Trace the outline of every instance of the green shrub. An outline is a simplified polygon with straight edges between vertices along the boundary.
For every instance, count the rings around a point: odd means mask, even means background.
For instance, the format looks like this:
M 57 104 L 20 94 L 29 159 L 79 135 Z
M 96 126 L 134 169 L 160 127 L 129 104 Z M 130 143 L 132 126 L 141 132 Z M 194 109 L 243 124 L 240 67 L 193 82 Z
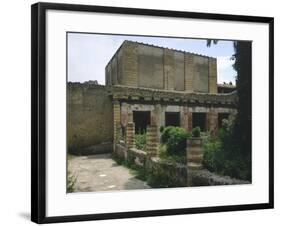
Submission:
M 135 138 L 135 144 L 136 148 L 140 150 L 144 150 L 145 152 L 146 148 L 146 133 L 142 133 L 144 134 L 135 134 L 134 140 Z
M 147 179 L 147 172 L 145 167 L 140 167 L 135 165 L 131 165 L 130 168 L 130 173 L 132 174 L 138 179 L 143 180 L 141 181 L 146 181 Z
M 204 142 L 203 149 L 204 147 L 203 163 L 206 168 L 211 171 L 219 172 L 221 170 L 223 162 L 221 146 L 221 142 L 218 140 L 207 140 Z
M 148 173 L 147 180 L 148 185 L 154 188 L 166 188 L 174 186 L 171 182 L 168 176 L 163 172 L 159 169 L 156 169 L 152 170 Z
M 217 139 L 213 139 L 209 138 L 204 141 L 204 154 L 203 163 L 206 168 L 210 170 L 223 175 L 227 175 L 238 179 L 247 180 L 251 181 L 251 156 L 244 153 L 242 147 L 238 146 L 233 137 L 234 118 L 230 118 L 229 120 L 224 119 L 222 127 L 219 131 Z
M 200 137 L 200 133 L 201 133 L 200 127 L 196 126 L 198 127 L 193 128 L 192 131 L 192 136 L 198 138 L 196 137 Z
M 186 181 L 184 182 L 180 180 L 176 177 L 171 175 L 167 169 L 166 166 L 162 166 L 158 165 L 147 171 L 147 181 L 148 185 L 154 188 L 163 188 L 182 187 L 186 187 Z
M 77 180 L 77 176 L 76 176 L 72 174 L 68 171 L 67 180 L 67 193 L 71 193 L 75 191 L 75 185 Z
M 166 145 L 167 149 L 167 153 L 171 155 L 185 155 L 186 151 L 186 140 L 189 135 L 183 128 L 171 126 L 167 126 L 163 131 L 161 135 L 161 143 Z
M 166 162 L 177 163 L 186 164 L 187 160 L 187 156 L 185 154 L 181 155 L 176 155 L 172 154 L 172 155 L 167 152 L 167 148 L 165 144 L 161 144 L 159 148 L 159 157 L 163 160 L 168 161 Z

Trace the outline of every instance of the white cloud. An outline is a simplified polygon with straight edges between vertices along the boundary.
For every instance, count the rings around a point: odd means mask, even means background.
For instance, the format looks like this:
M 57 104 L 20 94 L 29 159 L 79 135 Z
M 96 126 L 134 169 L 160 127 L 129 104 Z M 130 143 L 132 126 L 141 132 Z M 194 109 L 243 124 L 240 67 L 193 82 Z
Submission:
M 229 56 L 219 56 L 221 57 L 217 57 L 217 63 L 218 69 L 222 70 L 226 69 L 230 67 L 232 67 L 232 66 L 234 62 L 234 60 L 231 60 Z
M 218 83 L 220 83 L 227 82 L 227 83 L 231 81 L 231 82 L 235 84 L 235 81 L 236 73 L 232 66 L 233 65 L 235 61 L 232 59 L 230 59 L 230 56 L 220 56 L 218 57 L 217 58 L 217 63 L 218 79 Z

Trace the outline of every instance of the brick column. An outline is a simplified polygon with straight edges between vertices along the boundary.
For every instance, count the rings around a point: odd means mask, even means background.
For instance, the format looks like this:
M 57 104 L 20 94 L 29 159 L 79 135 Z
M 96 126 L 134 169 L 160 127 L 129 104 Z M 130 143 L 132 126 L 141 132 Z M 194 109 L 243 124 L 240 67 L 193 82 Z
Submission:
M 167 90 L 174 90 L 175 82 L 175 66 L 174 51 L 167 49 L 165 49 L 164 52 L 164 89 Z
M 154 114 L 155 118 L 154 117 L 155 123 L 153 123 L 155 124 L 151 123 L 152 125 L 156 125 L 157 129 L 157 138 L 158 138 L 157 140 L 159 143 L 161 135 L 160 130 L 160 128 L 162 124 L 162 120 L 165 120 L 164 118 L 162 119 L 163 115 L 163 111 L 161 106 L 160 104 L 156 104 L 155 107 L 154 111 L 152 111 L 153 113 L 151 114 Z M 164 116 L 165 118 L 165 115 Z
M 207 114 L 207 130 L 211 132 L 210 133 L 211 135 L 215 135 L 217 133 L 218 129 L 218 114 L 214 109 L 210 109 L 210 110 Z
M 184 106 L 182 109 L 181 114 L 181 127 L 182 127 L 187 131 L 189 131 L 189 119 L 188 115 L 189 115 L 188 107 Z
M 214 58 L 209 58 L 209 92 L 212 93 L 217 93 L 217 60 Z
M 137 55 L 138 47 L 136 43 L 128 42 L 125 41 L 123 51 L 122 70 L 123 68 L 123 84 L 127 86 L 136 87 L 138 86 L 138 57 Z
M 147 126 L 146 140 L 147 150 L 147 154 L 152 157 L 157 155 L 158 144 L 157 139 L 157 127 L 154 125 L 149 125 L 151 126 Z
M 129 149 L 134 147 L 135 146 L 135 142 L 134 138 L 135 134 L 135 124 L 132 122 L 128 122 L 126 129 L 126 144 L 128 148 Z
M 194 56 L 191 54 L 185 54 L 185 63 L 184 61 L 185 67 L 185 91 L 189 92 L 193 92 L 193 85 L 194 69 Z
M 188 138 L 187 141 L 187 146 L 186 150 L 187 158 L 187 186 L 192 186 L 192 175 L 195 171 L 203 169 L 202 168 L 203 155 L 202 144 L 202 139 L 200 138 Z
M 118 143 L 118 142 L 120 138 L 121 119 L 120 114 L 120 105 L 119 101 L 114 101 L 113 104 L 113 115 L 114 131 L 114 144 Z
M 193 123 L 191 122 L 193 122 L 192 113 L 193 112 L 188 112 L 188 131 L 191 132 L 193 127 Z

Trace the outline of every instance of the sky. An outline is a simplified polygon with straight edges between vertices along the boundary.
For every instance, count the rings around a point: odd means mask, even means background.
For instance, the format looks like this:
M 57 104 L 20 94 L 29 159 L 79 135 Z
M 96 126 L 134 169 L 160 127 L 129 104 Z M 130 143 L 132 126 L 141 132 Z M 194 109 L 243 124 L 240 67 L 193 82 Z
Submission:
M 207 47 L 205 39 L 171 38 L 135 36 L 115 35 L 88 34 L 82 33 L 68 33 L 68 81 L 75 82 L 83 82 L 91 80 L 97 80 L 99 84 L 105 84 L 105 67 L 124 40 L 136 41 L 163 47 L 171 48 L 175 49 L 199 54 L 217 58 L 218 83 L 229 82 L 235 83 L 236 72 L 232 67 L 234 61 L 230 59 L 234 52 L 233 45 L 233 41 L 224 41 L 220 40 L 217 45 L 211 45 L 211 47 Z

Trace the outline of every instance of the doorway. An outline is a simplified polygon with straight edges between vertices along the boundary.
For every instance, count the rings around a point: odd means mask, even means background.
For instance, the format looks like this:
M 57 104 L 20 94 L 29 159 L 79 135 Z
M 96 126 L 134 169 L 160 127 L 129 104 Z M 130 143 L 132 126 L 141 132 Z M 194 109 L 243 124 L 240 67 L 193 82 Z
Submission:
M 135 133 L 137 134 L 141 134 L 146 133 L 147 126 L 150 125 L 151 118 L 150 113 L 151 115 L 150 111 L 133 111 L 133 121 L 135 124 Z

